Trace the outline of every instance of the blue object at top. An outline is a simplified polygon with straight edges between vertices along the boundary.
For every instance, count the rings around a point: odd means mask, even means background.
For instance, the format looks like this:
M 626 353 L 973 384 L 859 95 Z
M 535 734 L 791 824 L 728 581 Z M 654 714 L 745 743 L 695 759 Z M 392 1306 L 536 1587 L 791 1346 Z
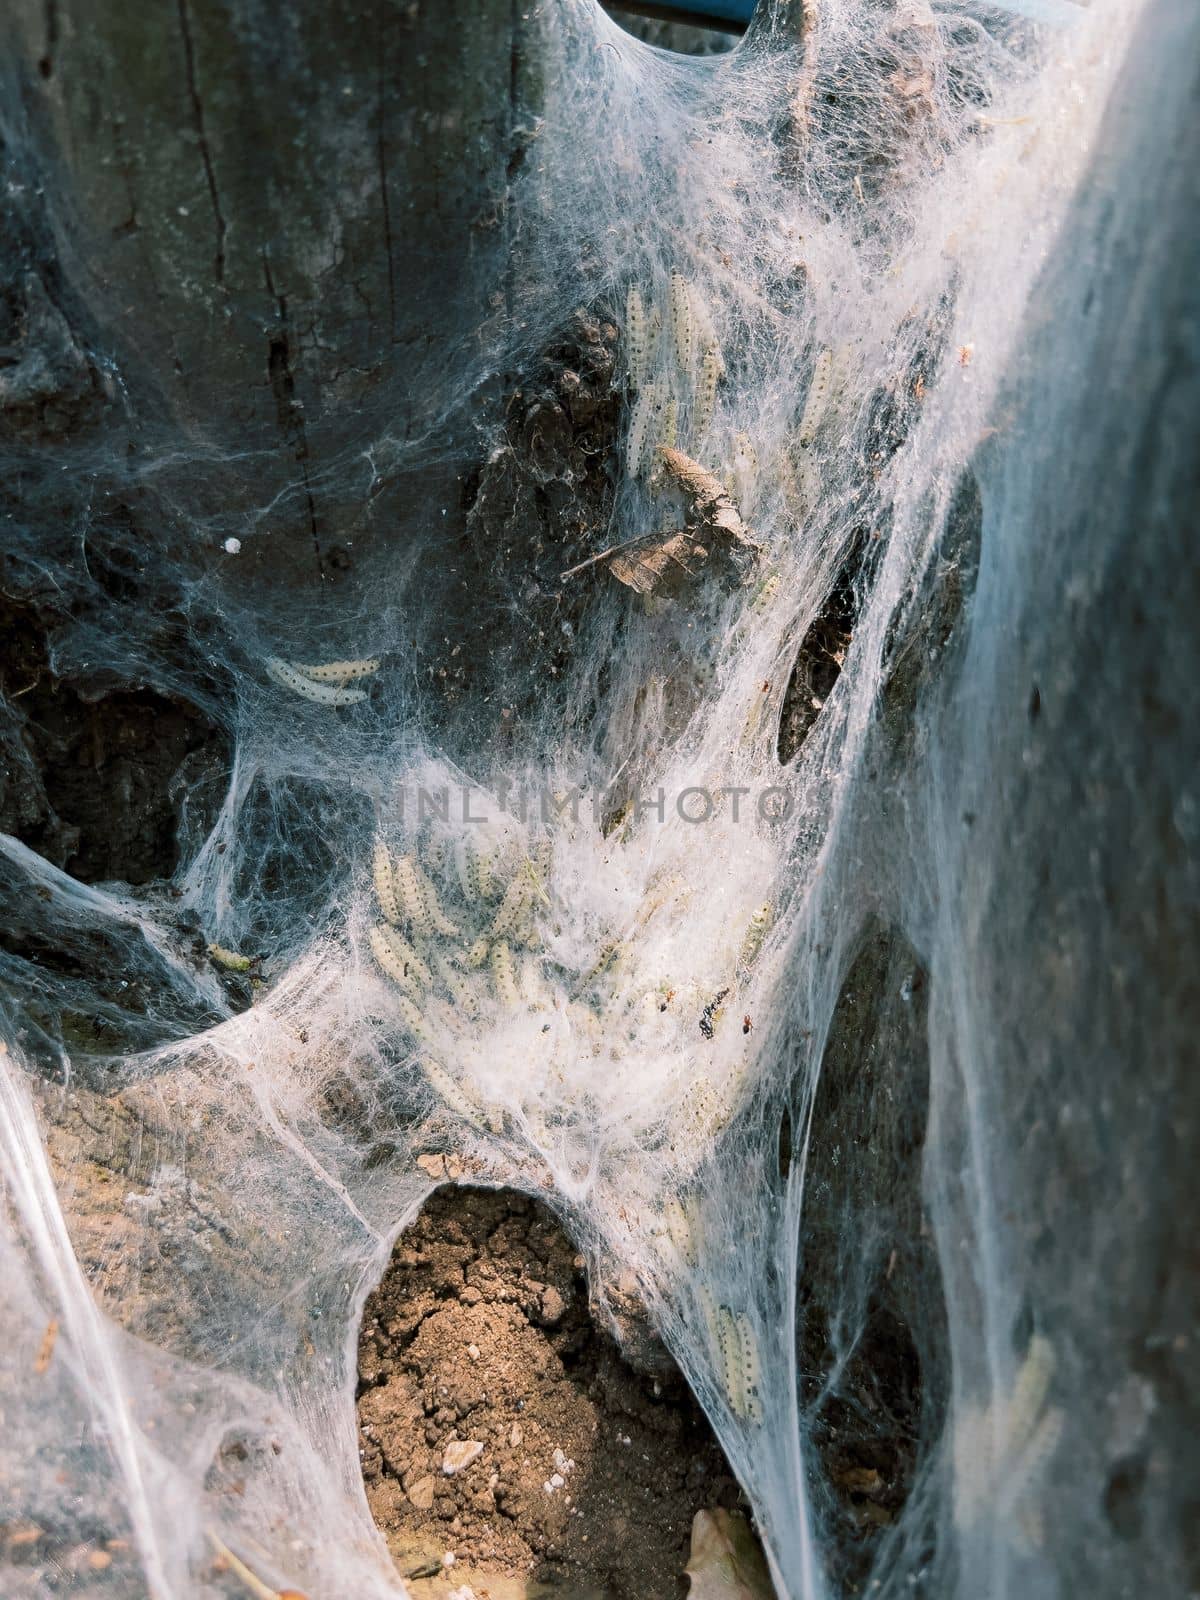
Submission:
M 672 16 L 694 23 L 706 21 L 741 31 L 748 25 L 755 9 L 756 0 L 649 0 L 643 5 L 637 0 L 605 0 L 617 8 L 646 13 L 668 18 Z

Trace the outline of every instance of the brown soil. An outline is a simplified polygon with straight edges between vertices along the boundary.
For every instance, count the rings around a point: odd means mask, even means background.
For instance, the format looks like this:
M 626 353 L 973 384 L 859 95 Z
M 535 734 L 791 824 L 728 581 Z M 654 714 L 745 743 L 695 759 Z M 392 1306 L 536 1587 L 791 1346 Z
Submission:
M 676 1372 L 659 1378 L 634 1371 L 590 1317 L 583 1260 L 544 1206 L 508 1191 L 440 1189 L 398 1243 L 387 1273 L 365 1308 L 359 1348 L 361 1454 L 368 1501 L 403 1573 L 438 1571 L 449 1552 L 454 1566 L 429 1583 L 414 1581 L 413 1595 L 430 1595 L 467 1582 L 479 1597 L 547 1593 L 611 1600 L 669 1600 L 686 1592 L 685 1567 L 692 1517 L 700 1508 L 737 1505 L 741 1495 L 703 1414 Z M 463 1470 L 448 1475 L 456 1444 L 482 1446 Z

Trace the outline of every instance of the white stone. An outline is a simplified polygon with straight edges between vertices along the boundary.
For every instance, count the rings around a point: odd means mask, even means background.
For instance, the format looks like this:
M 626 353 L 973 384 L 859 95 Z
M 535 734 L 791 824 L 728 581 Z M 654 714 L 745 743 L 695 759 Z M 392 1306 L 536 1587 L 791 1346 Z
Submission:
M 482 1441 L 470 1440 L 452 1440 L 446 1445 L 443 1458 L 442 1471 L 447 1476 L 453 1476 L 463 1471 L 482 1454 L 484 1447 Z

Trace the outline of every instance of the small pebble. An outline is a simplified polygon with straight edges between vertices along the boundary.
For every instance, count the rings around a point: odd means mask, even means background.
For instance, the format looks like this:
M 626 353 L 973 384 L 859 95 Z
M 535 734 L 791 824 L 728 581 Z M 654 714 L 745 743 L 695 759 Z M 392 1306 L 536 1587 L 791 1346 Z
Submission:
M 239 554 L 242 547 L 240 539 L 233 537 L 225 539 L 223 547 L 226 553 L 233 555 Z
M 451 1440 L 445 1447 L 442 1466 L 443 1475 L 452 1476 L 463 1471 L 483 1453 L 484 1445 L 480 1440 Z

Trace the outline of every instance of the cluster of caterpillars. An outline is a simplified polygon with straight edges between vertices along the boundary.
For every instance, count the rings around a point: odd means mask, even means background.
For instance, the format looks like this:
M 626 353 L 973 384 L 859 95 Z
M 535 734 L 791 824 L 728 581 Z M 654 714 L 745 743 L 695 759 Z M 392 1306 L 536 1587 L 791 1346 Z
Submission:
M 504 1011 L 549 1009 L 553 1001 L 534 951 L 540 941 L 535 918 L 538 903 L 548 904 L 539 866 L 529 857 L 515 859 L 462 838 L 452 846 L 430 842 L 420 859 L 416 853 L 395 854 L 381 835 L 375 841 L 372 860 L 373 885 L 381 919 L 369 929 L 368 940 L 376 963 L 398 988 L 397 1008 L 427 1081 L 447 1106 L 473 1126 L 498 1131 L 502 1118 L 436 1060 L 438 1044 L 452 1036 L 456 1018 L 478 1023 L 486 1004 L 493 1001 Z M 453 917 L 442 903 L 451 882 L 458 903 Z M 439 875 L 444 887 L 440 891 L 433 875 Z
M 1009 1394 L 998 1396 L 988 1408 L 966 1404 L 957 1409 L 953 1438 L 955 1519 L 960 1528 L 968 1530 L 988 1507 L 999 1507 L 1006 1533 L 1019 1545 L 1034 1549 L 1044 1542 L 1039 1496 L 1048 1464 L 1058 1446 L 1065 1421 L 1063 1411 L 1047 1402 L 1057 1362 L 1052 1344 L 1042 1334 L 1034 1334 Z
M 713 419 L 719 382 L 724 372 L 724 361 L 708 309 L 696 286 L 675 270 L 671 271 L 666 304 L 648 310 L 641 289 L 634 284 L 627 289 L 625 311 L 625 376 L 630 398 L 630 418 L 626 446 L 626 468 L 632 479 L 647 475 L 656 462 L 657 450 L 686 444 L 695 455 L 706 438 Z
M 378 916 L 366 935 L 374 961 L 396 988 L 396 1011 L 425 1078 L 448 1108 L 478 1129 L 502 1131 L 506 1117 L 488 1097 L 477 1092 L 468 1061 L 482 1028 L 503 1024 L 505 1016 L 537 1021 L 538 1059 L 520 1115 L 538 1143 L 545 1145 L 546 1111 L 539 1098 L 546 1090 L 569 1106 L 565 1075 L 578 1062 L 588 1076 L 620 1071 L 625 1060 L 682 1051 L 683 1091 L 661 1125 L 655 1141 L 681 1173 L 696 1168 L 733 1114 L 739 1084 L 710 1071 L 704 1059 L 725 1015 L 727 994 L 750 974 L 773 918 L 770 906 L 759 907 L 749 921 L 726 985 L 714 990 L 690 982 L 647 981 L 638 973 L 637 935 L 659 911 L 678 901 L 680 882 L 669 873 L 652 880 L 630 928 L 598 939 L 590 958 L 569 971 L 544 953 L 541 922 L 554 929 L 549 892 L 550 842 L 497 846 L 473 838 L 431 839 L 399 855 L 381 834 L 373 846 L 372 875 Z M 635 1129 L 634 1137 L 651 1137 L 648 1129 Z M 454 1074 L 443 1063 L 454 1056 Z
M 695 1284 L 695 1299 L 730 1408 L 738 1418 L 758 1427 L 765 1419 L 762 1385 L 762 1368 L 757 1335 L 748 1313 L 717 1301 L 703 1280 Z M 701 1211 L 698 1198 L 694 1193 L 681 1198 L 672 1195 L 662 1204 L 659 1234 L 664 1252 L 695 1282 L 700 1266 Z
M 330 708 L 343 707 L 362 702 L 367 698 L 366 691 L 350 687 L 353 683 L 372 676 L 380 669 L 380 660 L 376 658 L 309 664 L 290 662 L 274 656 L 264 657 L 265 671 L 272 680 L 310 702 Z

